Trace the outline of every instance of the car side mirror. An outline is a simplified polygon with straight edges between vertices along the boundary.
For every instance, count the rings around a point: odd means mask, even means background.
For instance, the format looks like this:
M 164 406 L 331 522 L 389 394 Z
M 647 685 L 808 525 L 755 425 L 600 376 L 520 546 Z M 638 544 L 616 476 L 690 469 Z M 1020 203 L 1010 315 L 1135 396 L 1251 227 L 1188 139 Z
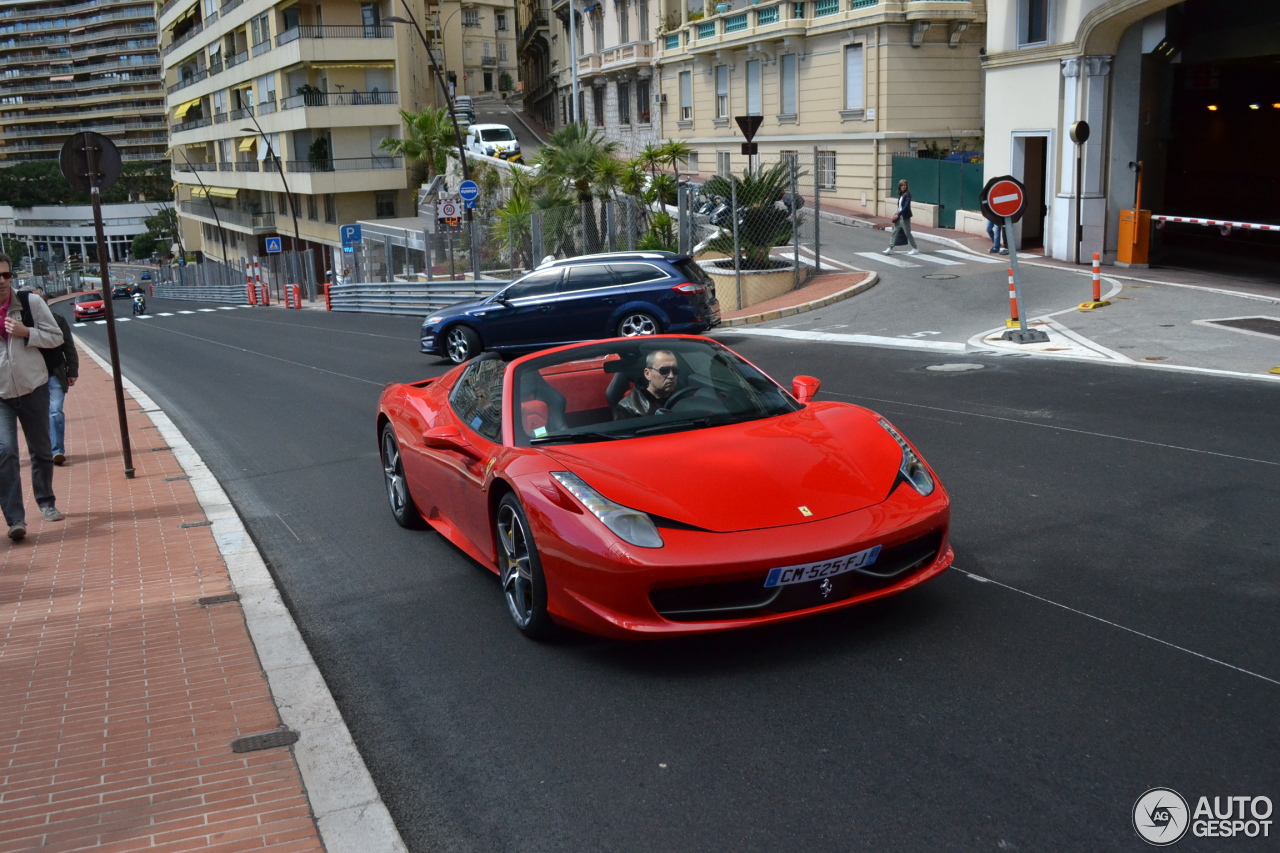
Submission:
M 505 306 L 509 304 L 509 300 L 504 291 L 499 293 L 494 296 L 494 301 Z
M 424 444 L 429 448 L 462 452 L 469 452 L 472 448 L 471 444 L 461 433 L 460 428 L 454 425 L 446 425 L 425 430 L 422 435 Z
M 791 393 L 802 404 L 808 403 L 816 396 L 821 384 L 820 380 L 812 376 L 800 375 L 793 378 Z

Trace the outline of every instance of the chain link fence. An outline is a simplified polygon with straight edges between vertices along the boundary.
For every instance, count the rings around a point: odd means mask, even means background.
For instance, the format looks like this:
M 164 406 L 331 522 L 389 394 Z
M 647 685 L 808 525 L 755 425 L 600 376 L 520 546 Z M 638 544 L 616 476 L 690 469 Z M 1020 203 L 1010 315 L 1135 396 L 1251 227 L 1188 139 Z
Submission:
M 202 262 L 175 266 L 162 266 L 157 272 L 157 283 L 170 284 L 181 287 L 246 287 L 249 275 L 254 275 L 253 263 L 257 263 L 256 273 L 275 300 L 283 300 L 285 284 L 302 284 L 305 297 L 310 297 L 307 283 L 316 281 L 315 257 L 310 251 L 294 252 L 290 251 L 259 256 L 239 258 L 235 263 L 225 263 L 206 256 Z M 246 272 L 246 262 L 250 268 Z
M 716 292 L 722 311 L 733 311 L 755 305 L 804 286 L 822 269 L 820 216 L 822 189 L 834 180 L 834 172 L 823 152 L 815 150 L 757 157 L 750 169 L 738 174 L 720 174 L 700 185 L 690 184 L 679 197 L 680 251 L 692 253 L 716 283 Z

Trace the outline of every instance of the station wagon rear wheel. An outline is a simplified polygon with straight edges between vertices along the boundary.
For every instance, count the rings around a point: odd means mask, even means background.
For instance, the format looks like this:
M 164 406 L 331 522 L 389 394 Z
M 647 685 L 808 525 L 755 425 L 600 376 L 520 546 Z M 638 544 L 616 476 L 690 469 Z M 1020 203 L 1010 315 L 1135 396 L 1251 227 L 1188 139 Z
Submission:
M 659 334 L 661 330 L 658 320 L 646 312 L 632 312 L 623 318 L 619 324 L 617 332 L 619 337 L 643 336 Z

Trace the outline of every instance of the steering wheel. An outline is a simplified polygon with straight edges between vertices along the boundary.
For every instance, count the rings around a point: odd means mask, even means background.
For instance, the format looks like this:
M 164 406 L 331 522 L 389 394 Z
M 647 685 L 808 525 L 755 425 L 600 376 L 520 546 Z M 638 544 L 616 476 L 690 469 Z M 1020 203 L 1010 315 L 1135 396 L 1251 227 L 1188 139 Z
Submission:
M 657 410 L 658 414 L 666 413 L 672 410 L 676 403 L 694 394 L 702 389 L 698 386 L 691 385 L 678 390 L 670 396 L 666 400 L 662 407 Z

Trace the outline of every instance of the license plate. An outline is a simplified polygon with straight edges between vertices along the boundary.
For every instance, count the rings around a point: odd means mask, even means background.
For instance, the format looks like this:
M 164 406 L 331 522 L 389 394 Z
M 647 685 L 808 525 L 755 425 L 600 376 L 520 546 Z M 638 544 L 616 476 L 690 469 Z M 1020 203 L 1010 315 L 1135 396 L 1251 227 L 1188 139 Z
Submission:
M 809 582 L 826 578 L 862 568 L 875 562 L 881 550 L 881 546 L 877 546 L 834 559 L 805 564 L 771 569 L 766 579 L 764 586 L 768 588 L 784 585 Z

